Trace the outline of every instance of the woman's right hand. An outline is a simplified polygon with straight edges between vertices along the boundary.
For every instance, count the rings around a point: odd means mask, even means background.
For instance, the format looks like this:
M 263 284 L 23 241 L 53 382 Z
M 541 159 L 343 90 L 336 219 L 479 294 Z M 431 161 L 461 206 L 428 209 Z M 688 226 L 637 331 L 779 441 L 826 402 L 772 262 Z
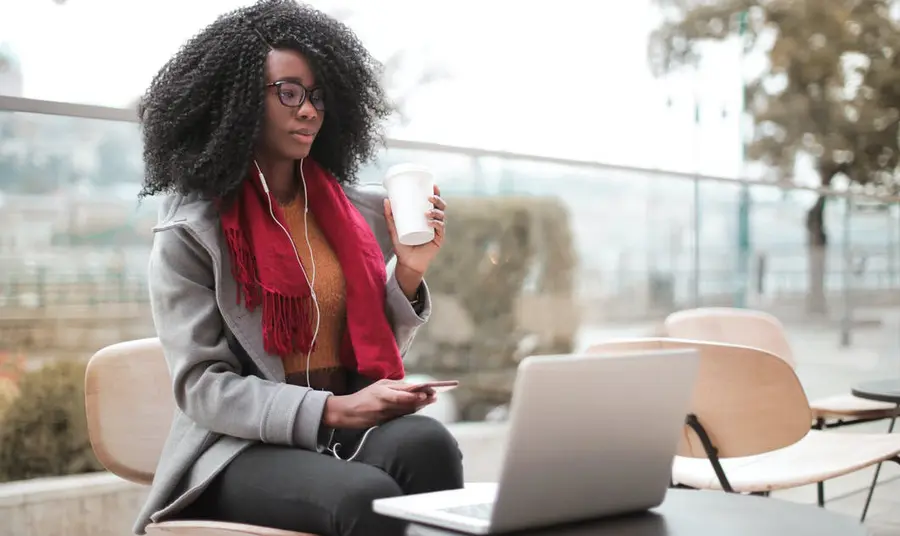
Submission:
M 434 393 L 418 392 L 409 392 L 407 383 L 391 380 L 380 380 L 355 393 L 341 396 L 330 396 L 326 401 L 323 417 L 323 425 L 332 428 L 368 428 L 400 416 L 412 413 L 435 401 Z

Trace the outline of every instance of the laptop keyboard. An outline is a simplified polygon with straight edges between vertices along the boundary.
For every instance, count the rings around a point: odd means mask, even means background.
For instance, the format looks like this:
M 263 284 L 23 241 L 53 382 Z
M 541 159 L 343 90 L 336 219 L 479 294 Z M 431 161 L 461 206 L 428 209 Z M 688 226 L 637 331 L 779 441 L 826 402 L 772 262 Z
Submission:
M 451 513 L 457 515 L 489 521 L 492 515 L 493 503 L 482 503 L 478 504 L 471 504 L 463 505 L 441 509 L 444 512 Z

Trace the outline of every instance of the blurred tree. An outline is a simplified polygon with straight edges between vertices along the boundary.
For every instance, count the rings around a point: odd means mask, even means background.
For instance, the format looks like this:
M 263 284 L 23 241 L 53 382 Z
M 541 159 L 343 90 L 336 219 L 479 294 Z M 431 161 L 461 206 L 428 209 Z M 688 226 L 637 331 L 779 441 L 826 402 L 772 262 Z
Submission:
M 654 0 L 665 20 L 650 37 L 649 60 L 656 75 L 663 75 L 696 62 L 703 44 L 734 39 L 746 21 L 745 50 L 765 51 L 769 64 L 757 76 L 745 78 L 745 102 L 756 127 L 746 157 L 769 166 L 779 181 L 791 181 L 799 157 L 812 160 L 822 186 L 828 188 L 839 174 L 859 185 L 867 185 L 873 193 L 897 193 L 896 171 L 898 164 L 898 121 L 900 117 L 900 26 L 895 15 L 900 0 Z M 826 313 L 824 286 L 827 236 L 824 219 L 827 196 L 820 196 L 808 211 L 805 224 L 808 232 L 810 288 L 806 306 L 811 313 Z

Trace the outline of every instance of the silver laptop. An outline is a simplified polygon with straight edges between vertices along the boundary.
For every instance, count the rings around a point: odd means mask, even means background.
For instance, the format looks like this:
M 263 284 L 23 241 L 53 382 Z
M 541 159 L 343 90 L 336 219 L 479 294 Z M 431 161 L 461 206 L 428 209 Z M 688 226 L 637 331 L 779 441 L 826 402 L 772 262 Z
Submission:
M 644 511 L 661 504 L 670 483 L 672 466 L 689 406 L 700 359 L 694 349 L 681 349 L 593 355 L 568 355 L 529 357 L 520 363 L 513 391 L 506 449 L 498 483 L 467 485 L 466 489 L 429 493 L 374 500 L 374 511 L 383 515 L 472 534 L 493 534 Z

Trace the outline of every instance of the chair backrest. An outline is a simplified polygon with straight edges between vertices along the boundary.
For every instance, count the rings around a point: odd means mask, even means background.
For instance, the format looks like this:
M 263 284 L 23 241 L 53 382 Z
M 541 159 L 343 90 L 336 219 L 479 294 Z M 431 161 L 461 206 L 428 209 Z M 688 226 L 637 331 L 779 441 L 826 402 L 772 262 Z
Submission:
M 784 328 L 780 321 L 772 315 L 761 311 L 722 307 L 720 308 L 701 308 L 679 311 L 668 316 L 664 323 L 667 336 L 682 339 L 700 340 L 760 348 L 777 356 L 789 363 L 793 367 L 797 366 Z
M 691 404 L 691 411 L 703 426 L 721 458 L 749 456 L 768 452 L 794 444 L 808 434 L 812 417 L 805 393 L 792 367 L 779 357 L 758 348 L 691 340 L 660 338 L 644 338 L 611 341 L 591 346 L 587 351 L 591 353 L 600 353 L 681 348 L 696 348 L 700 355 L 700 364 Z M 698 436 L 686 425 L 678 453 L 683 456 L 701 458 L 707 456 Z
M 111 472 L 127 480 L 142 484 L 151 483 L 165 441 L 169 431 L 176 407 L 172 390 L 170 374 L 158 339 L 150 338 L 119 343 L 103 348 L 93 355 L 88 364 L 85 381 L 85 401 L 89 436 L 94 451 L 100 462 Z

